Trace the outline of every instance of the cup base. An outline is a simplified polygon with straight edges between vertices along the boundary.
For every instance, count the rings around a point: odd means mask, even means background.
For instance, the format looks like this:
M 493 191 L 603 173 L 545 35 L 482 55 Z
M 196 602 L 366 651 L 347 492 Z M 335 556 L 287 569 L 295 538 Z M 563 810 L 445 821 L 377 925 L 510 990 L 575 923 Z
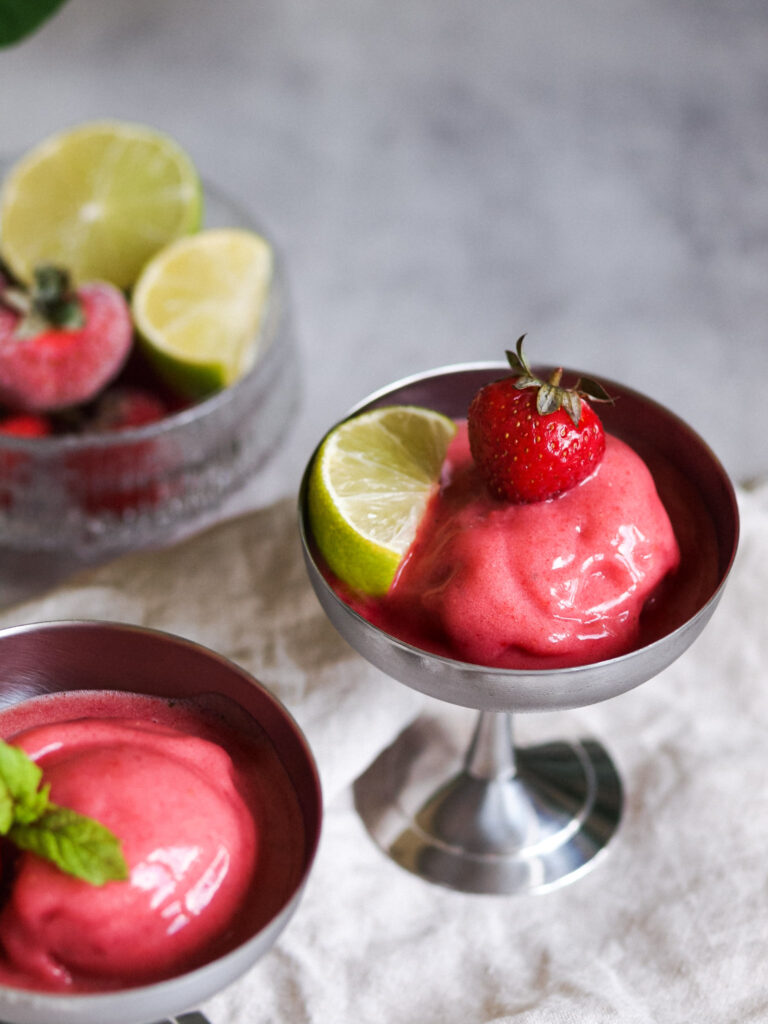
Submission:
M 513 766 L 506 772 L 483 778 L 461 759 L 447 731 L 440 729 L 439 718 L 417 719 L 357 780 L 353 791 L 357 811 L 377 845 L 396 863 L 427 881 L 465 893 L 500 894 L 544 892 L 574 881 L 594 866 L 620 823 L 623 799 L 621 781 L 608 752 L 595 740 L 557 741 L 515 749 Z

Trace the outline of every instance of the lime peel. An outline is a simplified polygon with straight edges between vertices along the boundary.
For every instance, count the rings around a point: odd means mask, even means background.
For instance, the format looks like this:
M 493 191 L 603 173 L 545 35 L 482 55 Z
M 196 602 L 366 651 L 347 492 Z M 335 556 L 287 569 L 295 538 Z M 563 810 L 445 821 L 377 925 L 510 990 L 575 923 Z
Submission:
M 331 430 L 317 451 L 308 480 L 308 512 L 315 543 L 331 571 L 354 591 L 379 597 L 388 591 L 412 543 L 430 500 L 437 489 L 446 450 L 457 429 L 453 420 L 435 411 L 416 406 L 387 406 L 354 416 Z

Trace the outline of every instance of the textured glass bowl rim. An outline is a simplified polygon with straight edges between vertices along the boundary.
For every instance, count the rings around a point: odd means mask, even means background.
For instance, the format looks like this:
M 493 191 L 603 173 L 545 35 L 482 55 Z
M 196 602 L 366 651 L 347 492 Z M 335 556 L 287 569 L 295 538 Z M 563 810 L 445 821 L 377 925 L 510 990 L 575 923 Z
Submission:
M 271 247 L 273 258 L 272 283 L 262 317 L 259 336 L 264 342 L 251 369 L 235 383 L 179 411 L 170 413 L 161 420 L 151 424 L 108 432 L 76 433 L 38 438 L 24 438 L 0 434 L 0 451 L 23 453 L 43 459 L 80 450 L 121 448 L 132 443 L 182 433 L 187 427 L 216 416 L 217 411 L 232 402 L 240 392 L 248 391 L 254 379 L 260 377 L 260 369 L 272 347 L 274 326 L 274 312 L 278 309 L 285 281 L 282 255 L 273 238 L 240 202 L 206 178 L 202 178 L 203 211 L 201 230 L 205 229 L 206 201 L 209 197 L 232 213 L 233 227 L 241 227 L 259 234 Z M 18 158 L 0 154 L 0 180 Z

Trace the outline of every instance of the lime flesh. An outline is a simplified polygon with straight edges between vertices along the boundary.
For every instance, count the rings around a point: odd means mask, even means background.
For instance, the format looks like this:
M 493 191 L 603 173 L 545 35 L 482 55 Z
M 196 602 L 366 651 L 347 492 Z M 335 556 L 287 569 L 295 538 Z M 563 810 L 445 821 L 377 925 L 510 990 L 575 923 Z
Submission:
M 313 536 L 323 558 L 336 576 L 355 591 L 375 596 L 386 593 L 414 539 L 428 503 L 437 488 L 447 448 L 457 429 L 453 421 L 440 413 L 414 406 L 389 406 L 364 413 L 342 423 L 326 436 L 313 462 L 308 485 L 308 509 Z
M 0 193 L 0 252 L 11 271 L 23 281 L 31 282 L 35 267 L 50 262 L 68 269 L 75 281 L 106 280 L 123 289 L 130 289 L 147 260 L 169 241 L 198 229 L 202 215 L 202 188 L 196 169 L 187 154 L 169 137 L 145 126 L 116 121 L 88 122 L 49 137 L 27 153 L 10 171 Z
M 132 304 L 134 319 L 143 347 L 157 369 L 176 390 L 193 398 L 199 398 L 236 382 L 254 365 L 259 353 L 260 329 L 269 295 L 273 269 L 273 254 L 270 244 L 259 235 L 237 227 L 203 231 L 175 242 L 160 251 L 145 267 L 134 290 Z

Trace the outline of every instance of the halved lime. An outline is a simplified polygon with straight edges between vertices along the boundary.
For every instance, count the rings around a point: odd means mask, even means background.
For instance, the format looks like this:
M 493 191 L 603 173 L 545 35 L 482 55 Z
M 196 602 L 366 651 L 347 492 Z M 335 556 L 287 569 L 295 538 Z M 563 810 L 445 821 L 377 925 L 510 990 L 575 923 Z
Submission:
M 52 136 L 29 151 L 10 171 L 0 192 L 0 252 L 11 271 L 24 281 L 31 282 L 35 266 L 52 262 L 68 269 L 76 281 L 106 280 L 125 290 L 132 286 L 144 264 L 161 246 L 200 227 L 202 212 L 202 189 L 197 171 L 187 154 L 170 137 L 142 125 L 108 120 L 85 123 Z
M 440 413 L 416 406 L 389 406 L 363 413 L 340 424 L 326 436 L 313 463 L 308 483 L 308 509 L 313 536 L 322 556 L 336 576 L 355 590 L 372 596 L 387 593 L 402 560 L 412 543 L 429 500 L 437 488 L 446 450 L 457 429 L 453 421 Z
M 199 398 L 235 382 L 252 367 L 258 355 L 259 331 L 271 284 L 274 254 L 269 243 L 258 234 L 239 228 L 208 229 L 175 242 L 160 251 L 145 267 L 135 287 L 132 300 L 134 321 L 145 349 L 158 370 L 175 389 L 193 398 Z

